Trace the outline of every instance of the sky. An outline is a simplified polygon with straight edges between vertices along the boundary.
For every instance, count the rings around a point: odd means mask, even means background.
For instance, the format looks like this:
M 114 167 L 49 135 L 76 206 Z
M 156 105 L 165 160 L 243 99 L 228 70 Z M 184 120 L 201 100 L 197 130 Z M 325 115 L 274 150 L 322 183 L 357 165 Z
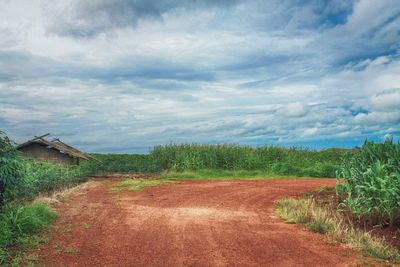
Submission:
M 251 1 L 201 0 L 67 0 L 59 1 L 37 0 L 0 0 L 0 129 L 17 142 L 22 142 L 34 136 L 49 133 L 72 145 L 90 152 L 115 153 L 146 153 L 155 145 L 171 143 L 235 143 L 254 146 L 273 145 L 320 149 L 328 147 L 354 147 L 362 144 L 365 139 L 379 142 L 387 138 L 399 139 L 400 133 L 400 0 L 255 0 Z

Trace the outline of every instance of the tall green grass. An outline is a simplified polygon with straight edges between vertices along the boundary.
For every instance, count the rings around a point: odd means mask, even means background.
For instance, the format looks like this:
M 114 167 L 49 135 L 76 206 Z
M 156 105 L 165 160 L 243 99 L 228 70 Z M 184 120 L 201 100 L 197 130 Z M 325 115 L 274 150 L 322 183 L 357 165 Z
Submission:
M 400 215 L 400 142 L 396 144 L 388 140 L 382 143 L 365 142 L 360 151 L 352 156 L 344 159 L 337 177 L 337 185 L 336 187 L 337 193 L 342 199 L 342 204 L 348 208 L 352 213 L 360 217 L 367 216 L 370 218 L 377 218 L 378 222 L 382 224 L 392 224 L 396 218 Z
M 336 149 L 330 149 L 318 151 L 298 148 L 287 148 L 271 146 L 259 147 L 255 148 L 248 146 L 243 146 L 234 144 L 214 145 L 188 144 L 178 145 L 174 144 L 156 146 L 151 152 L 151 156 L 157 160 L 163 169 L 178 172 L 202 170 L 241 170 L 252 171 L 257 170 L 266 174 L 292 176 L 329 177 L 335 177 L 335 174 L 339 167 L 341 157 L 345 154 L 344 150 Z

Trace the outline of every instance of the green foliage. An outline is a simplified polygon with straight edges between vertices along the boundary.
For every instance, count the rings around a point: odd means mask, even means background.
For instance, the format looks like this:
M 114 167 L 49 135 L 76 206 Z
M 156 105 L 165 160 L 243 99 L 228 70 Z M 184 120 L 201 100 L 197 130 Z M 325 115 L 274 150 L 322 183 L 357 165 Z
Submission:
M 81 165 L 81 169 L 88 173 L 110 173 L 114 172 L 125 173 L 157 173 L 162 171 L 162 167 L 156 159 L 152 155 L 136 154 L 93 154 L 91 155 L 102 162 L 92 161 L 84 161 Z
M 394 144 L 390 139 L 382 143 L 365 142 L 360 151 L 352 156 L 344 159 L 339 172 L 338 171 L 336 190 L 338 195 L 341 196 L 343 205 L 350 209 L 352 213 L 358 216 L 364 216 L 377 217 L 382 224 L 389 222 L 391 225 L 400 212 L 400 143 Z
M 43 203 L 31 203 L 33 204 L 21 205 L 6 205 L 0 215 L 0 266 L 7 265 L 12 265 L 16 260 L 20 258 L 19 251 L 9 250 L 8 248 L 12 246 L 18 246 L 23 249 L 30 249 L 36 247 L 39 243 L 46 242 L 46 238 L 36 235 L 45 229 L 47 225 L 58 216 Z
M 14 148 L 13 143 L 4 133 L 0 131 L 0 210 L 5 200 L 5 196 L 7 191 L 11 191 L 17 182 L 21 179 L 22 173 L 22 164 L 21 159 L 16 149 Z
M 157 159 L 162 168 L 179 172 L 199 170 L 207 169 L 212 170 L 247 170 L 245 171 L 257 170 L 276 175 L 300 176 L 323 177 L 334 177 L 340 163 L 340 159 L 344 154 L 343 150 L 331 149 L 318 151 L 294 148 L 288 148 L 269 146 L 255 148 L 248 146 L 244 146 L 232 144 L 216 145 L 186 144 L 179 145 L 169 144 L 170 145 L 156 146 L 152 151 L 150 155 Z
M 46 226 L 46 225 L 57 217 L 55 213 L 48 209 L 47 205 L 40 203 L 32 203 L 34 204 L 22 205 L 6 205 L 0 215 L 0 247 L 6 247 L 16 245 L 20 242 L 27 243 L 26 237 L 41 232 Z
M 77 184 L 86 180 L 88 170 L 79 167 L 67 168 L 60 165 L 45 163 L 39 163 L 22 158 L 20 154 L 15 148 L 13 143 L 4 133 L 0 132 L 0 211 L 3 204 L 14 200 L 25 199 L 33 199 L 38 193 L 47 192 Z
M 331 149 L 319 151 L 295 148 L 288 148 L 269 146 L 255 148 L 248 146 L 244 146 L 232 144 L 216 145 L 186 144 L 178 145 L 171 144 L 167 145 L 154 147 L 150 154 L 146 155 L 132 154 L 91 154 L 102 162 L 92 161 L 82 162 L 81 169 L 88 173 L 110 173 L 114 172 L 125 173 L 158 173 L 166 170 L 172 173 L 190 172 L 206 170 L 223 171 L 234 171 L 235 173 L 242 171 L 249 173 L 253 171 L 267 175 L 301 176 L 318 177 L 334 177 L 340 163 L 340 158 L 349 150 Z
M 67 168 L 60 165 L 45 163 L 41 163 L 25 160 L 23 162 L 24 174 L 23 178 L 19 182 L 13 192 L 13 194 L 9 194 L 9 199 L 19 199 L 23 198 L 27 199 L 31 199 L 41 192 L 50 192 L 58 189 L 72 186 L 78 184 L 87 180 L 85 171 L 78 167 Z

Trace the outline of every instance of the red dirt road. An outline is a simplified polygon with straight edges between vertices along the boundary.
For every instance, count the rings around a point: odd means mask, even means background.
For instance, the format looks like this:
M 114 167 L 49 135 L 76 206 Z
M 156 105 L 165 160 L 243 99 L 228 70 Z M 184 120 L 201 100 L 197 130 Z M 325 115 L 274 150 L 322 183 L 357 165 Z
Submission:
M 89 189 L 77 191 L 55 207 L 61 217 L 55 222 L 55 228 L 49 234 L 52 239 L 38 250 L 40 262 L 48 266 L 354 266 L 356 259 L 355 253 L 341 246 L 327 243 L 322 235 L 303 230 L 298 226 L 285 223 L 274 215 L 274 200 L 295 195 L 301 192 L 324 186 L 334 186 L 334 179 L 287 179 L 243 181 L 200 181 L 166 184 L 137 192 L 133 191 L 110 192 L 110 188 L 117 180 L 100 180 L 93 182 Z

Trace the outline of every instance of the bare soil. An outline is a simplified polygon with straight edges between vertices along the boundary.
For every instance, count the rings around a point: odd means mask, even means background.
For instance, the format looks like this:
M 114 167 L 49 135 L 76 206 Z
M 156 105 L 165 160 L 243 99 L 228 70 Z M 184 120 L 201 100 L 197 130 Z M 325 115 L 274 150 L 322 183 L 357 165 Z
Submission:
M 334 185 L 334 179 L 275 179 L 244 181 L 188 181 L 147 188 L 141 191 L 128 191 L 112 192 L 110 189 L 119 179 L 97 179 L 91 186 L 74 192 L 61 203 L 55 203 L 54 207 L 60 216 L 49 233 L 50 242 L 37 249 L 40 262 L 48 266 L 357 266 L 358 254 L 338 244 L 329 244 L 322 235 L 306 231 L 299 226 L 286 223 L 274 215 L 274 200 L 291 196 L 320 187 Z

